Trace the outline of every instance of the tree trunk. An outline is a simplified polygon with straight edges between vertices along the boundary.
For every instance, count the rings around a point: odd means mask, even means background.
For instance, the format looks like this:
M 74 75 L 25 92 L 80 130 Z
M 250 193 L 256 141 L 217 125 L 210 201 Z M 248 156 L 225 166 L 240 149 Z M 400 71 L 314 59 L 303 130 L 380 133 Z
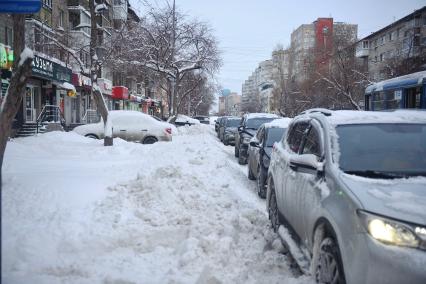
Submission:
M 2 165 L 7 142 L 9 137 L 12 126 L 12 122 L 20 108 L 25 92 L 27 80 L 31 75 L 31 68 L 32 58 L 28 58 L 19 66 L 21 52 L 24 50 L 25 42 L 25 15 L 15 14 L 17 15 L 13 15 L 14 47 L 14 55 L 15 61 L 13 65 L 13 71 L 8 90 L 1 107 L 0 112 L 0 192 L 1 194 L 2 174 Z
M 112 125 L 110 121 L 107 120 L 109 119 L 108 110 L 105 101 L 101 92 L 97 84 L 97 80 L 98 72 L 100 69 L 99 59 L 96 52 L 97 48 L 99 47 L 98 42 L 98 38 L 97 17 L 99 17 L 95 12 L 95 7 L 96 5 L 95 0 L 90 0 L 91 27 L 90 53 L 91 59 L 91 72 L 92 92 L 97 108 L 101 115 L 104 122 L 104 128 L 105 133 L 104 138 L 104 146 L 113 146 L 112 129 L 109 129 Z

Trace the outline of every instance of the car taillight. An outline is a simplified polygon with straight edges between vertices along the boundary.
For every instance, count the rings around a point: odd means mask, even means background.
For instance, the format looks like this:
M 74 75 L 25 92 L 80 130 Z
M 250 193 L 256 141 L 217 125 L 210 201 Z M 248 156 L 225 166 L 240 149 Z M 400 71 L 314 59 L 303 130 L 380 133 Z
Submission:
M 167 133 L 171 135 L 172 133 L 172 129 L 171 128 L 167 128 L 165 129 L 166 133 Z

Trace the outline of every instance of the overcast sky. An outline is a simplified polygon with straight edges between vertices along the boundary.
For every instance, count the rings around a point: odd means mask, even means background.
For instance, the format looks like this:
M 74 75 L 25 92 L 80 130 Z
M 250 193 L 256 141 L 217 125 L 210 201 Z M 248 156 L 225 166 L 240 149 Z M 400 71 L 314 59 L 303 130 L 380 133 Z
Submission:
M 241 94 L 241 88 L 242 84 L 254 70 L 259 62 L 271 58 L 271 53 L 275 46 L 280 43 L 285 46 L 289 45 L 291 32 L 302 24 L 311 23 L 319 17 L 333 17 L 334 21 L 358 24 L 358 37 L 361 38 L 426 5 L 426 0 L 359 0 L 353 1 L 339 0 L 210 0 L 176 0 L 176 4 L 180 10 L 189 15 L 210 23 L 218 40 L 222 52 L 223 64 L 219 76 L 219 83 L 224 87 Z M 136 9 L 139 15 L 143 14 L 142 0 L 130 0 L 131 5 Z M 154 5 L 164 3 L 165 0 L 144 0 Z

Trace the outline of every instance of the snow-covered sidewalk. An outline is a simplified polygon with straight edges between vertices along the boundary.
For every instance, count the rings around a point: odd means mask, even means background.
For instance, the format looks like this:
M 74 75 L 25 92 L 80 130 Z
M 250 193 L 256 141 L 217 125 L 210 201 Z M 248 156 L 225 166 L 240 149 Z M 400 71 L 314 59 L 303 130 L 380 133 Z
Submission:
M 306 283 L 312 280 L 306 277 L 294 278 L 286 255 L 280 253 L 282 247 L 276 235 L 270 230 L 264 202 L 256 196 L 254 182 L 249 182 L 242 167 L 237 164 L 230 147 L 221 146 L 210 126 L 200 125 L 182 129 L 171 143 L 162 142 L 151 145 L 142 145 L 115 139 L 113 147 L 102 147 L 103 142 L 85 138 L 73 133 L 54 132 L 8 142 L 3 169 L 3 262 L 2 279 L 4 283 Z

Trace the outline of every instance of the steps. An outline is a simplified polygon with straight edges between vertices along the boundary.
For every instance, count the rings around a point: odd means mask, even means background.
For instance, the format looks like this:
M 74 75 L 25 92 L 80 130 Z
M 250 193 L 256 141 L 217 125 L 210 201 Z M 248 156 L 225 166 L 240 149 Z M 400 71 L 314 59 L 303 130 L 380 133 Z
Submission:
M 22 126 L 18 131 L 16 135 L 16 137 L 27 137 L 32 136 L 37 134 L 37 123 L 33 123 L 27 122 L 22 125 Z M 45 129 L 39 125 L 38 133 L 44 133 L 45 131 Z

